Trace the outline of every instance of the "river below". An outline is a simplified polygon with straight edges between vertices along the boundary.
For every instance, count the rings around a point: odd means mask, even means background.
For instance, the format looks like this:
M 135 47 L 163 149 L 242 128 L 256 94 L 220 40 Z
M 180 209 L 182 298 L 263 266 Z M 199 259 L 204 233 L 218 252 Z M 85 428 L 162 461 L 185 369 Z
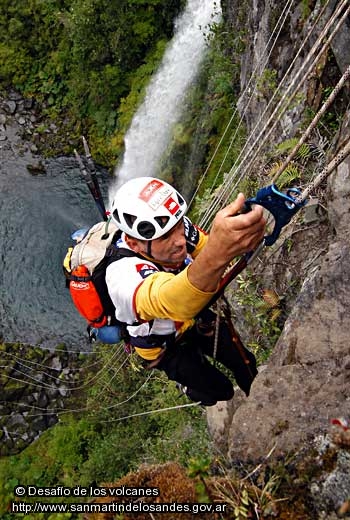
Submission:
M 19 124 L 13 123 L 6 125 L 6 138 L 0 142 L 0 207 L 1 211 L 0 244 L 2 267 L 0 274 L 0 334 L 3 342 L 19 342 L 51 348 L 64 343 L 68 349 L 86 351 L 90 349 L 86 334 L 86 323 L 76 312 L 71 301 L 69 292 L 65 287 L 65 281 L 62 269 L 62 261 L 71 242 L 70 236 L 72 232 L 81 227 L 92 224 L 101 219 L 85 183 L 81 176 L 75 158 L 63 157 L 40 161 L 21 140 Z M 42 173 L 34 175 L 29 172 L 28 165 L 37 165 L 41 163 L 43 167 Z M 105 194 L 108 186 L 108 174 L 103 172 L 98 173 Z

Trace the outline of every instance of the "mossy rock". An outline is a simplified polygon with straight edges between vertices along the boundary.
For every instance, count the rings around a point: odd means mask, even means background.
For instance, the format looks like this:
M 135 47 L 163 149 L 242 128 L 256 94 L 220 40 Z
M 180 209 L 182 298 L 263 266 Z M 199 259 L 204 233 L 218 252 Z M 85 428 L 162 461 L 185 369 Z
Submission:
M 13 401 L 17 400 L 22 396 L 28 386 L 25 383 L 14 381 L 9 380 L 4 387 L 2 391 L 2 400 L 5 401 Z

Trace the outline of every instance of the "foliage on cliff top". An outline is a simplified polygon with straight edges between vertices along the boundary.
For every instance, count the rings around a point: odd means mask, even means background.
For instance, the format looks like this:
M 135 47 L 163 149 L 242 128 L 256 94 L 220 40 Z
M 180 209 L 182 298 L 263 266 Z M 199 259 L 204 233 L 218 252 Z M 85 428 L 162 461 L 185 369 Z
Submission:
M 62 118 L 67 115 L 72 122 L 72 133 L 79 122 L 95 136 L 106 136 L 118 128 L 117 110 L 123 98 L 127 96 L 136 77 L 141 78 L 137 71 L 150 59 L 151 66 L 148 75 L 152 73 L 155 61 L 161 58 L 161 51 L 157 51 L 157 44 L 172 37 L 174 19 L 184 4 L 183 0 L 94 0 L 50 0 L 43 2 L 36 0 L 29 2 L 22 0 L 4 0 L 0 6 L 0 82 L 3 87 L 14 87 L 27 96 L 31 96 L 43 104 L 51 115 Z

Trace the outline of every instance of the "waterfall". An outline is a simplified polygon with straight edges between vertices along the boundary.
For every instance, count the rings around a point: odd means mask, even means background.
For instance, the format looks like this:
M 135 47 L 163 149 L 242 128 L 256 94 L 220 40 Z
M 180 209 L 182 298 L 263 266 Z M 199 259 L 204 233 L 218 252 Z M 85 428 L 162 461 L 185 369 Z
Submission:
M 141 176 L 156 176 L 157 167 L 169 141 L 172 127 L 180 117 L 182 110 L 182 103 L 187 90 L 196 77 L 206 46 L 205 36 L 204 32 L 210 23 L 218 21 L 220 14 L 218 3 L 213 0 L 188 0 L 186 8 L 176 21 L 174 36 L 167 48 L 160 66 L 157 72 L 152 79 L 147 89 L 144 101 L 137 111 L 125 136 L 125 150 L 121 166 L 117 167 L 115 172 L 116 180 L 111 186 L 109 196 L 111 201 L 117 188 L 127 180 Z

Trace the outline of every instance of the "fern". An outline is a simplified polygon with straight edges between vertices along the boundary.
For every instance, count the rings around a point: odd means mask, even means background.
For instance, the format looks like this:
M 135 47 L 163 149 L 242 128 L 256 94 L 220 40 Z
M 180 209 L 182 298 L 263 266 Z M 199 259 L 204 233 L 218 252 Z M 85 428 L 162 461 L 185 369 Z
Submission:
M 292 183 L 301 178 L 301 173 L 297 166 L 292 163 L 287 166 L 287 167 L 282 173 L 279 178 L 278 181 L 279 189 L 283 189 L 285 187 L 289 187 Z
M 276 146 L 274 154 L 275 157 L 281 156 L 285 154 L 289 154 L 297 144 L 298 144 L 299 140 L 298 138 L 291 138 L 281 142 L 281 143 Z
M 273 163 L 271 167 L 265 169 L 265 174 L 272 178 L 273 178 L 282 165 L 283 163 L 283 161 L 277 161 Z
M 298 151 L 296 155 L 297 159 L 302 159 L 300 160 L 305 161 L 309 159 L 311 155 L 311 148 L 309 144 L 303 143 L 305 144 L 302 144 Z
M 280 190 L 284 187 L 289 186 L 295 181 L 301 179 L 301 171 L 295 163 L 290 163 L 284 170 L 278 178 L 278 183 Z M 269 177 L 273 178 L 284 163 L 281 161 L 277 161 L 267 170 L 265 172 Z

